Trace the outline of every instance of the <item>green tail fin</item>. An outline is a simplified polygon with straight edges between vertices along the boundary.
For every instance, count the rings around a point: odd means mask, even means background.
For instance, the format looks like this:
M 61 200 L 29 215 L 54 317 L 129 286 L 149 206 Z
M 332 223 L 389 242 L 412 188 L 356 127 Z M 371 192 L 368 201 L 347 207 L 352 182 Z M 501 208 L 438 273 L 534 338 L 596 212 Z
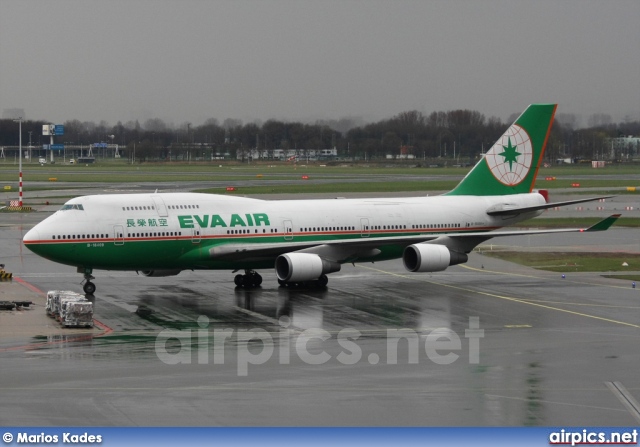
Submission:
M 538 170 L 542 161 L 557 105 L 553 104 L 531 104 L 518 118 L 456 187 L 446 195 L 470 195 L 474 196 L 515 194 L 531 192 L 535 183 Z

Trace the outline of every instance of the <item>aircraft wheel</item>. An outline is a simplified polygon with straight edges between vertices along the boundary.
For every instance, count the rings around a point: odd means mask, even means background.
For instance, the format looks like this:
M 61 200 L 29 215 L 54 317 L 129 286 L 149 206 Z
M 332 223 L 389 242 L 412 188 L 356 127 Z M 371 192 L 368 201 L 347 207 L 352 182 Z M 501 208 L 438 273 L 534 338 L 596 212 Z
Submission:
M 235 285 L 239 287 L 243 285 L 244 275 L 238 274 L 234 277 L 234 281 Z
M 95 293 L 96 287 L 92 282 L 88 281 L 84 284 L 83 288 L 84 292 L 89 295 L 93 295 Z
M 246 288 L 252 288 L 254 285 L 254 280 L 253 275 L 246 274 L 248 275 L 243 275 L 242 286 Z
M 263 279 L 261 275 L 256 273 L 257 274 L 254 274 L 253 280 L 254 284 L 256 287 L 261 285 L 263 280 Z
M 323 274 L 318 279 L 318 285 L 321 287 L 326 287 L 328 283 L 328 278 L 327 276 Z

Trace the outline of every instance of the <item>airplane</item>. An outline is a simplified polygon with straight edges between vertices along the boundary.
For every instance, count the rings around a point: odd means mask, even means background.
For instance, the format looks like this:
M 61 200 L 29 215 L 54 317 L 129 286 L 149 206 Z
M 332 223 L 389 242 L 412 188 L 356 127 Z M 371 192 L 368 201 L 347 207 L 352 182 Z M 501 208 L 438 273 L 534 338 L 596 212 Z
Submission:
M 151 277 L 176 275 L 185 270 L 245 270 L 233 278 L 237 287 L 259 287 L 263 278 L 256 270 L 273 268 L 281 287 L 312 284 L 324 287 L 328 284 L 327 274 L 339 271 L 343 263 L 366 263 L 400 258 L 409 272 L 437 272 L 467 261 L 469 253 L 479 244 L 495 237 L 549 233 L 604 231 L 621 215 L 615 214 L 586 229 L 504 230 L 499 229 L 539 215 L 546 209 L 601 199 L 597 197 L 550 203 L 544 194 L 533 190 L 555 114 L 557 104 L 531 104 L 513 123 L 452 191 L 439 196 L 406 198 L 287 200 L 270 201 L 201 193 L 162 193 L 91 195 L 71 199 L 59 210 L 26 233 L 22 241 L 31 251 L 51 261 L 76 267 L 84 277 L 83 291 L 92 295 L 96 289 L 92 274 L 95 269 L 136 271 Z

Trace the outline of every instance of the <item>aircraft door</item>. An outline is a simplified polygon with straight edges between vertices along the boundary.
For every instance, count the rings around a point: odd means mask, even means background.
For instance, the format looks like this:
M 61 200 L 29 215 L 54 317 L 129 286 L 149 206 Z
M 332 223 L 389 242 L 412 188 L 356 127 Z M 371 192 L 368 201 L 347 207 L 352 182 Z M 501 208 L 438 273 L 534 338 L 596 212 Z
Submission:
M 114 225 L 114 245 L 124 245 L 124 226 L 122 225 Z
M 201 228 L 198 223 L 194 223 L 194 227 L 192 229 L 192 243 L 195 244 L 199 244 L 201 241 L 201 235 L 202 231 Z
M 159 217 L 167 217 L 168 215 L 166 206 L 162 198 L 158 195 L 153 195 L 151 196 L 155 204 L 156 209 Z
M 369 220 L 368 218 L 362 218 L 360 219 L 361 225 L 361 237 L 369 237 L 370 233 L 370 229 Z
M 284 239 L 287 240 L 293 240 L 293 225 L 291 220 L 286 220 L 283 222 L 284 228 Z

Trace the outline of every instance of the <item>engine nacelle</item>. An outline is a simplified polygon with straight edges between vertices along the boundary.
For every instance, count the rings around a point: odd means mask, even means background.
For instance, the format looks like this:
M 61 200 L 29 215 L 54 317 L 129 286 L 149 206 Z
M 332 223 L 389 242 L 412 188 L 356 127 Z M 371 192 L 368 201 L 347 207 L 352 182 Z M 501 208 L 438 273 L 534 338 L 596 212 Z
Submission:
M 412 272 L 435 272 L 445 270 L 448 266 L 463 263 L 468 260 L 468 255 L 455 252 L 451 252 L 445 245 L 429 244 L 415 244 L 406 247 L 403 253 L 403 262 L 406 269 Z
M 290 282 L 309 281 L 317 279 L 323 274 L 339 271 L 341 267 L 340 264 L 322 259 L 321 257 L 315 254 L 305 253 L 288 253 L 276 257 L 275 268 L 277 277 L 282 281 Z
M 144 276 L 149 277 L 160 277 L 173 276 L 178 275 L 181 271 L 181 269 L 167 269 L 165 270 L 143 270 L 139 272 Z

